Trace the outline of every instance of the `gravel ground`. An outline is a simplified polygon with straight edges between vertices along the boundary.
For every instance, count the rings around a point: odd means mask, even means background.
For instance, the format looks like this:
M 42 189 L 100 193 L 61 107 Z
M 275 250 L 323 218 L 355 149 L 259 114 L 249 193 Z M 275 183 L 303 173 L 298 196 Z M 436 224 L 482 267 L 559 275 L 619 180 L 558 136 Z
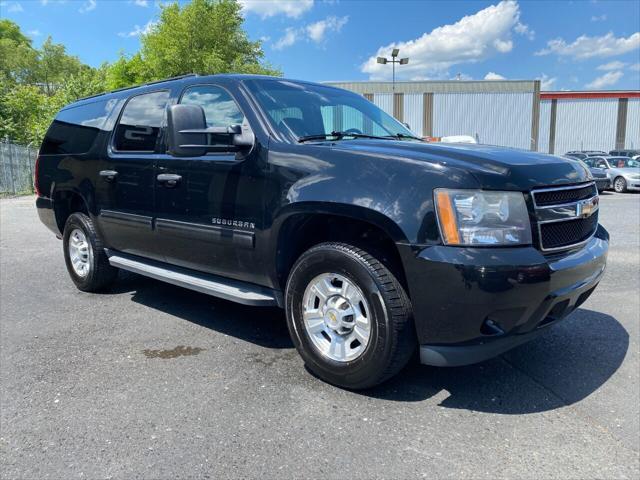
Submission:
M 640 388 L 639 384 L 640 268 L 640 194 L 605 194 L 601 200 L 601 220 L 612 236 L 608 270 L 598 289 L 580 309 L 539 339 L 483 364 L 449 370 L 413 365 L 391 381 L 369 392 L 354 393 L 334 388 L 309 375 L 289 340 L 281 310 L 245 307 L 126 273 L 106 295 L 77 292 L 66 273 L 60 242 L 38 222 L 33 197 L 0 200 L 0 476 L 7 479 L 288 477 L 357 478 L 379 477 L 570 478 L 638 478 L 640 474 Z

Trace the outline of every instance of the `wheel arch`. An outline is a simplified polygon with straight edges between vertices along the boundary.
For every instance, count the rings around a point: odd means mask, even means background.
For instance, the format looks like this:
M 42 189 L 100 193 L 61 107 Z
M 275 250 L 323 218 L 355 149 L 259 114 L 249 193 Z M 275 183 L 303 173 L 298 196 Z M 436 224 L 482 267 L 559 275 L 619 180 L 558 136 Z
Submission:
M 387 265 L 407 291 L 406 275 L 396 243 L 408 241 L 405 234 L 396 223 L 378 211 L 359 206 L 338 204 L 328 205 L 322 202 L 306 202 L 289 209 L 278 217 L 278 221 L 274 224 L 275 232 L 273 243 L 274 261 L 276 276 L 274 284 L 284 289 L 290 271 L 293 265 L 303 252 L 315 245 L 331 241 L 339 241 L 352 244 L 369 251 Z
M 59 190 L 53 190 L 52 197 L 56 224 L 61 234 L 63 233 L 66 222 L 71 213 L 80 212 L 90 215 L 90 205 L 85 196 L 79 191 L 72 189 L 61 189 Z

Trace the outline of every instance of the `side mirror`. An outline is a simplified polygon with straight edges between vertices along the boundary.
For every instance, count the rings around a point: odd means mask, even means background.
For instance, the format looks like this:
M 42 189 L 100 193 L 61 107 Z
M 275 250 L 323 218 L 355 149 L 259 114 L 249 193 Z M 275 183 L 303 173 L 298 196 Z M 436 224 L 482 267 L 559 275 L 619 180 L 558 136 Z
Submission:
M 206 147 L 207 141 L 206 134 L 202 133 L 185 133 L 185 131 L 194 130 L 203 130 L 207 128 L 205 113 L 203 108 L 198 105 L 177 104 L 169 107 L 167 113 L 168 152 L 174 156 L 201 156 L 206 154 Z
M 245 119 L 242 125 L 234 124 L 227 127 L 207 127 L 204 109 L 200 105 L 179 104 L 170 106 L 167 113 L 168 131 L 168 150 L 171 155 L 180 157 L 201 156 L 213 151 L 222 152 L 234 152 L 253 146 L 255 137 Z M 211 145 L 208 140 L 215 137 L 222 138 L 226 141 L 221 144 Z

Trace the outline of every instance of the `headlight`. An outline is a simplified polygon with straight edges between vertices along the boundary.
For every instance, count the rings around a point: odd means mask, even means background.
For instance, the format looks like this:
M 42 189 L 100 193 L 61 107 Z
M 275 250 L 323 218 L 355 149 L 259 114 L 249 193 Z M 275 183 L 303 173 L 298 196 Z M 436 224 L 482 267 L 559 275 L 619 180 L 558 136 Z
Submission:
M 634 180 L 640 179 L 640 174 L 633 174 L 629 175 L 630 180 L 631 179 L 635 179 Z
M 434 194 L 438 221 L 441 234 L 445 244 L 450 245 L 484 246 L 491 245 L 518 245 L 531 244 L 532 240 L 529 218 L 523 194 L 519 192 L 502 192 L 467 190 L 436 189 Z

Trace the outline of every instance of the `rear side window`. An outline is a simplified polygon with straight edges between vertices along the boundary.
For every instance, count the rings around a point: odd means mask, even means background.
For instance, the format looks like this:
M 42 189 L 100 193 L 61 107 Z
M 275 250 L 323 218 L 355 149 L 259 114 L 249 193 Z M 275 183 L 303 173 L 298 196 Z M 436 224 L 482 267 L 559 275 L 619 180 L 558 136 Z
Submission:
M 155 147 L 163 120 L 170 93 L 166 91 L 160 91 L 136 96 L 130 99 L 124 109 L 115 131 L 114 148 L 118 151 L 134 151 L 153 152 Z
M 40 151 L 43 154 L 82 154 L 87 152 L 91 149 L 107 118 L 116 103 L 115 99 L 104 100 L 69 108 L 60 111 L 47 132 Z

